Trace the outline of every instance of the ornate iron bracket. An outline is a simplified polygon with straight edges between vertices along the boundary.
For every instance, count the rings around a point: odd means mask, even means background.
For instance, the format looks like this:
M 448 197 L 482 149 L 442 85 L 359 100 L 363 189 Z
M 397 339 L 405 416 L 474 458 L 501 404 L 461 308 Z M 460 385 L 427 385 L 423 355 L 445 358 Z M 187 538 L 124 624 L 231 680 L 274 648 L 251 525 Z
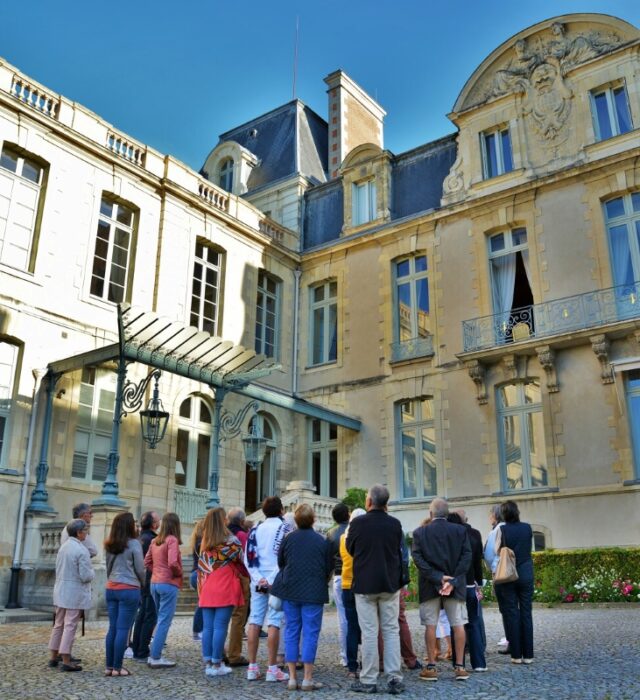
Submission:
M 146 389 L 150 382 L 154 377 L 159 379 L 161 375 L 161 370 L 155 369 L 144 378 L 137 384 L 129 380 L 127 380 L 123 388 L 122 397 L 122 410 L 120 416 L 121 418 L 131 413 L 137 412 L 142 406 Z
M 235 413 L 225 410 L 222 414 L 220 420 L 220 441 L 237 436 L 241 432 L 243 423 L 249 411 L 252 410 L 257 413 L 259 406 L 258 402 L 253 401 L 248 403 L 239 411 Z

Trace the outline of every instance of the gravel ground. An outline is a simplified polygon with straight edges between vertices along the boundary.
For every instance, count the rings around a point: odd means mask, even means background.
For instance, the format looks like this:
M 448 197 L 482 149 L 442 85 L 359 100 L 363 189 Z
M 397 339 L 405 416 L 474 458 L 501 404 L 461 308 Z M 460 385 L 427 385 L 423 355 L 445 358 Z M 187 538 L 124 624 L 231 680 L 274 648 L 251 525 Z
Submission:
M 405 698 L 483 698 L 513 700 L 638 700 L 640 696 L 640 605 L 626 608 L 572 608 L 535 609 L 534 614 L 536 657 L 532 666 L 514 666 L 504 656 L 498 655 L 496 643 L 502 631 L 499 613 L 494 609 L 485 610 L 489 672 L 473 675 L 467 682 L 454 682 L 450 666 L 441 663 L 438 683 L 419 682 L 417 671 L 405 671 Z M 166 655 L 179 663 L 174 669 L 154 670 L 130 660 L 128 666 L 134 675 L 129 678 L 103 678 L 103 639 L 106 628 L 105 622 L 88 623 L 86 636 L 76 640 L 73 653 L 83 659 L 84 672 L 74 674 L 63 673 L 46 667 L 49 625 L 45 623 L 0 626 L 0 699 L 65 700 L 144 698 L 155 700 L 256 699 L 299 696 L 287 692 L 286 685 L 246 681 L 243 669 L 237 669 L 225 678 L 204 678 L 198 644 L 191 639 L 189 618 L 176 618 L 170 631 Z M 343 668 L 338 665 L 337 626 L 335 611 L 327 610 L 319 647 L 316 679 L 325 683 L 325 688 L 314 694 L 325 700 L 361 697 L 348 691 L 350 683 Z M 424 642 L 416 610 L 409 610 L 408 616 L 418 657 L 424 656 Z M 265 649 L 264 643 L 259 651 L 263 670 Z M 381 692 L 387 683 L 379 682 Z

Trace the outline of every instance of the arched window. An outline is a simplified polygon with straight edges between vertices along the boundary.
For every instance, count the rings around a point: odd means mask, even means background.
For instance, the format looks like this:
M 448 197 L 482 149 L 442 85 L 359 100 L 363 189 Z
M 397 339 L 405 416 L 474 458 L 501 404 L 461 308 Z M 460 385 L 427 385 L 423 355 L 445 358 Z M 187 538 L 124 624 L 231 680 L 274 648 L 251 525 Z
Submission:
M 270 418 L 261 413 L 251 419 L 248 426 L 248 433 L 252 430 L 254 421 L 257 420 L 262 434 L 267 440 L 267 447 L 263 461 L 256 470 L 252 470 L 247 464 L 245 480 L 245 512 L 250 513 L 257 511 L 265 497 L 275 495 L 276 481 L 276 431 Z
M 218 185 L 229 192 L 233 191 L 234 162 L 232 158 L 226 158 L 220 163 Z
M 175 476 L 175 485 L 189 489 L 208 490 L 209 457 L 210 453 L 212 415 L 209 406 L 200 396 L 191 396 L 182 402 L 179 409 L 176 459 Z

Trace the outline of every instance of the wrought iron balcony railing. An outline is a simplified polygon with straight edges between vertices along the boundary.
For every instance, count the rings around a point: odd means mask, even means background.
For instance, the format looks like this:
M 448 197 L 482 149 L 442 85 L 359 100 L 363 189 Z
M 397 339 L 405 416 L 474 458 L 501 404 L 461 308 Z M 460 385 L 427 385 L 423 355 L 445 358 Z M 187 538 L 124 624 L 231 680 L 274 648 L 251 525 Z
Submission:
M 426 335 L 428 336 L 413 338 L 408 340 L 391 343 L 391 362 L 398 362 L 425 357 L 429 357 L 434 355 L 433 342 L 433 335 Z
M 463 321 L 463 343 L 464 353 L 492 348 L 506 344 L 522 342 L 532 338 L 544 338 L 560 334 L 601 327 L 609 324 L 640 317 L 640 281 L 630 285 L 624 285 L 595 291 L 512 310 L 511 311 Z

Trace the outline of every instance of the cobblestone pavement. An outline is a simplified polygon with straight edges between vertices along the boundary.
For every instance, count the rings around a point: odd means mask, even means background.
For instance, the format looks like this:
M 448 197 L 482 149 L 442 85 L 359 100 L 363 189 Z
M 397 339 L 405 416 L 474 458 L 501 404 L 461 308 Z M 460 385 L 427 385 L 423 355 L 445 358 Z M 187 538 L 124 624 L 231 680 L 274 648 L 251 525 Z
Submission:
M 405 671 L 405 698 L 527 700 L 637 700 L 640 696 L 640 606 L 633 607 L 588 609 L 572 608 L 538 609 L 534 611 L 536 658 L 532 666 L 515 666 L 497 652 L 496 643 L 502 632 L 499 614 L 495 609 L 484 610 L 488 644 L 488 673 L 474 674 L 467 682 L 454 682 L 449 665 L 442 664 L 438 683 L 419 682 L 417 671 Z M 131 660 L 127 665 L 134 674 L 131 678 L 103 678 L 103 638 L 106 626 L 104 622 L 87 623 L 87 636 L 77 639 L 73 654 L 83 658 L 83 673 L 69 674 L 46 668 L 49 625 L 45 623 L 0 626 L 0 699 L 65 700 L 144 698 L 151 700 L 257 699 L 284 697 L 298 697 L 303 694 L 288 693 L 284 684 L 246 681 L 243 668 L 224 678 L 204 678 L 199 657 L 199 645 L 191 640 L 189 618 L 177 618 L 171 627 L 166 655 L 177 660 L 178 667 L 166 670 L 153 670 Z M 332 610 L 326 613 L 320 642 L 316 678 L 325 683 L 325 688 L 314 694 L 317 700 L 334 700 L 361 697 L 350 692 L 346 673 L 337 663 L 336 617 Z M 415 609 L 408 613 L 417 655 L 424 655 L 424 644 Z M 262 644 L 260 653 L 263 669 L 265 648 Z

